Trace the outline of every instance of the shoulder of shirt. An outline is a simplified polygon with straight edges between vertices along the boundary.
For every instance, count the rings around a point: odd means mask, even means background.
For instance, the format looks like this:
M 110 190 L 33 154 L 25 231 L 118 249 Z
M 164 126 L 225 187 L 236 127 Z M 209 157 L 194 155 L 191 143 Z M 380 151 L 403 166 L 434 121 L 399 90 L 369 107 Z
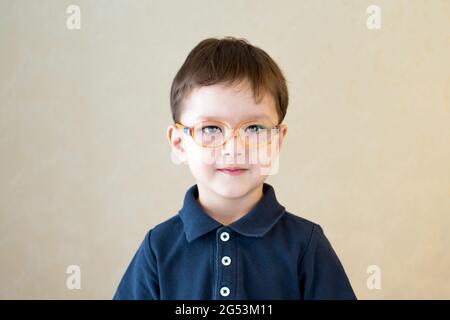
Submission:
M 299 227 L 310 228 L 308 229 L 315 227 L 319 227 L 321 226 L 312 221 L 295 214 L 292 213 L 288 211 L 285 211 L 285 213 L 284 218 L 288 220 L 290 223 L 294 224 Z
M 322 227 L 318 224 L 312 221 L 287 211 L 286 210 L 282 220 L 283 228 L 290 230 L 292 233 L 297 235 L 307 240 L 311 237 L 314 232 L 318 232 L 323 233 Z
M 154 227 L 150 228 L 147 234 L 150 234 L 152 244 L 156 241 L 158 244 L 161 239 L 172 238 L 178 235 L 184 236 L 184 232 L 183 225 L 182 221 L 178 213 L 155 225 Z

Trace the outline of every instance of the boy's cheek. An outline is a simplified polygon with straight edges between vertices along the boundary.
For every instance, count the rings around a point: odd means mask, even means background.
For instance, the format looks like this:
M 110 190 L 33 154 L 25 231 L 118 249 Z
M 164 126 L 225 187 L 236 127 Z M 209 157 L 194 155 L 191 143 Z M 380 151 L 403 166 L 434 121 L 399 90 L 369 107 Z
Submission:
M 214 154 L 210 151 L 206 150 L 202 151 L 195 150 L 191 150 L 188 154 L 188 161 L 191 168 L 195 173 L 200 174 L 206 174 L 210 171 L 215 171 L 215 159 Z
M 199 165 L 208 166 L 214 166 L 216 161 L 216 157 L 215 154 L 214 149 L 210 148 L 202 148 L 198 150 L 196 150 L 196 158 Z
M 252 153 L 250 153 L 250 164 L 257 166 L 265 166 L 269 164 L 272 156 L 272 153 L 269 146 L 265 146 L 257 149 L 254 149 Z
M 279 149 L 269 148 L 268 150 L 264 149 L 259 150 L 255 165 L 257 173 L 262 176 L 266 176 L 275 174 L 278 170 L 279 156 Z

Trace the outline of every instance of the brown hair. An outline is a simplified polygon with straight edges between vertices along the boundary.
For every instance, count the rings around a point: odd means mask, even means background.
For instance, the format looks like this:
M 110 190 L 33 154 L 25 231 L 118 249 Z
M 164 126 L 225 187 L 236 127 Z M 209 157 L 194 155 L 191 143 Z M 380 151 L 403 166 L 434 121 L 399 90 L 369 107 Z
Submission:
M 189 95 L 192 89 L 222 83 L 232 84 L 246 79 L 250 82 L 256 104 L 263 98 L 265 92 L 269 92 L 275 100 L 279 123 L 283 121 L 287 111 L 288 101 L 288 91 L 285 79 L 279 67 L 267 53 L 261 49 L 252 45 L 245 39 L 239 39 L 232 37 L 226 37 L 222 39 L 209 38 L 202 41 L 194 47 L 177 73 L 172 83 L 170 95 L 170 100 L 173 122 L 179 121 L 182 109 L 183 99 Z

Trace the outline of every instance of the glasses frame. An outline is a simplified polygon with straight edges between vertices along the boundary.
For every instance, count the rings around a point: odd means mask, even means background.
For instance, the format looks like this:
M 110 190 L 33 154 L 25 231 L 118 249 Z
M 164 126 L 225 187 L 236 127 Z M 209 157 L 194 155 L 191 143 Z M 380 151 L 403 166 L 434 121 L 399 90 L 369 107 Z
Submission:
M 258 147 L 262 145 L 267 145 L 271 144 L 273 140 L 265 143 L 259 143 L 253 144 L 249 143 L 242 138 L 240 134 L 240 129 L 246 124 L 255 123 L 256 120 L 246 120 L 241 122 L 235 127 L 230 126 L 227 122 L 222 121 L 218 120 L 200 120 L 191 127 L 185 126 L 179 122 L 175 122 L 176 129 L 181 129 L 184 133 L 192 137 L 195 143 L 200 146 L 206 148 L 217 148 L 222 146 L 226 144 L 230 139 L 236 135 L 235 131 L 237 131 L 237 135 L 239 140 L 246 146 L 253 147 Z M 213 146 L 209 146 L 199 143 L 198 142 L 195 137 L 194 127 L 203 122 L 209 122 L 207 121 L 216 122 L 222 124 L 227 128 L 227 136 L 221 144 Z M 276 135 L 287 125 L 283 124 L 279 124 L 272 127 L 266 128 L 272 130 L 277 130 Z

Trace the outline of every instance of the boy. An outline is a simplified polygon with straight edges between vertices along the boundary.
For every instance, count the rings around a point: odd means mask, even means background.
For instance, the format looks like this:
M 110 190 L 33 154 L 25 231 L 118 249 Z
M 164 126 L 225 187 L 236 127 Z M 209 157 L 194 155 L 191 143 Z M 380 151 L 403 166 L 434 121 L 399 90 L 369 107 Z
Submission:
M 352 299 L 356 298 L 342 265 L 319 225 L 290 213 L 277 201 L 273 187 L 263 181 L 273 172 L 278 155 L 287 132 L 286 124 L 282 124 L 288 106 L 288 92 L 285 79 L 276 63 L 262 50 L 241 39 L 227 37 L 222 39 L 204 39 L 192 50 L 173 81 L 170 101 L 174 124 L 169 126 L 167 135 L 173 152 L 181 162 L 187 163 L 196 181 L 186 192 L 183 206 L 178 214 L 152 228 L 146 235 L 125 273 L 113 299 L 252 299 Z

